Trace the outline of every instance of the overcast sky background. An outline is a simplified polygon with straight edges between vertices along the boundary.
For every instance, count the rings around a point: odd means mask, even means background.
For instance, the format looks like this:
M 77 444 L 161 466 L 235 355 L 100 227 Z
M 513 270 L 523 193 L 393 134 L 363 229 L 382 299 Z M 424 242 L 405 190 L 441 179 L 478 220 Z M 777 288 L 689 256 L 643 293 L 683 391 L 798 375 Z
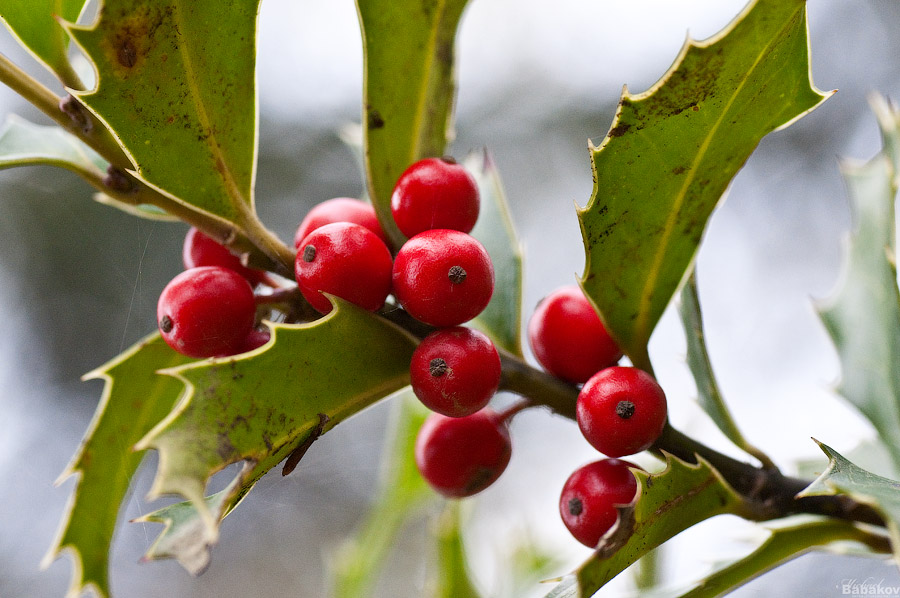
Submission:
M 840 157 L 868 158 L 880 148 L 878 131 L 864 99 L 873 90 L 900 99 L 900 42 L 896 37 L 900 6 L 895 0 L 813 0 L 809 3 L 814 79 L 820 89 L 840 91 L 797 125 L 766 138 L 734 183 L 725 202 L 712 219 L 697 262 L 709 344 L 719 381 L 746 435 L 790 472 L 798 460 L 820 457 L 811 435 L 845 452 L 872 432 L 830 389 L 840 375 L 836 357 L 811 304 L 829 293 L 839 273 L 841 239 L 851 222 L 837 168 Z M 52 541 L 73 483 L 52 486 L 74 451 L 100 396 L 101 384 L 78 379 L 153 329 L 156 299 L 164 284 L 180 270 L 180 246 L 186 226 L 143 222 L 90 201 L 91 189 L 69 174 L 44 168 L 0 172 L 0 481 L 0 598 L 63 596 L 71 566 L 64 558 L 42 573 L 37 566 Z M 741 0 L 473 0 L 463 19 L 459 40 L 457 137 L 451 152 L 458 156 L 485 146 L 494 153 L 526 252 L 525 311 L 554 288 L 574 281 L 585 262 L 573 206 L 586 204 L 592 188 L 587 142 L 605 135 L 623 84 L 636 93 L 648 88 L 668 68 L 689 33 L 698 40 L 716 32 L 744 7 Z M 268 475 L 225 524 L 208 573 L 194 580 L 172 562 L 137 565 L 137 560 L 161 528 L 156 525 L 123 523 L 113 546 L 112 585 L 118 597 L 323 596 L 328 556 L 358 523 L 376 482 L 377 459 L 388 409 L 380 405 L 323 437 L 292 476 Z M 265 0 L 262 7 L 259 70 L 261 121 L 257 203 L 264 220 L 284 239 L 288 239 L 307 208 L 329 197 L 358 194 L 362 185 L 354 158 L 336 135 L 341 126 L 359 119 L 362 58 L 355 8 L 349 0 Z M 569 472 L 596 457 L 572 423 L 541 412 L 526 412 L 513 424 L 514 458 L 508 473 L 469 507 L 476 579 L 494 596 L 510 540 L 526 531 L 561 557 L 561 575 L 589 554 L 565 533 L 556 511 L 558 492 Z M 692 403 L 695 392 L 684 362 L 684 338 L 670 309 L 652 340 L 651 353 L 676 425 L 720 449 L 734 452 Z M 803 558 L 790 568 L 751 585 L 739 595 L 836 595 L 842 577 L 874 575 L 900 585 L 893 569 Z M 751 525 L 721 517 L 692 531 L 663 557 L 667 579 L 674 584 L 702 573 L 704 565 L 739 551 Z M 427 548 L 428 529 L 419 524 L 402 537 L 378 596 L 419 596 L 425 568 L 417 559 Z M 125 521 L 158 507 L 143 500 L 153 469 L 152 458 L 122 516 Z M 3 88 L 0 110 L 47 122 Z M 0 49 L 37 71 L 3 32 Z

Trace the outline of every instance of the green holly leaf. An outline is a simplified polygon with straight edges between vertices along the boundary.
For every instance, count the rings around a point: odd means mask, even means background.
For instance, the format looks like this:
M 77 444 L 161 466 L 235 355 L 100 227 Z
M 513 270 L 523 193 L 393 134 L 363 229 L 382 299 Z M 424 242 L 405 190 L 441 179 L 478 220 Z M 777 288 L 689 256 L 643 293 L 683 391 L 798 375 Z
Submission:
M 869 554 L 880 547 L 879 537 L 870 534 L 850 522 L 837 520 L 819 519 L 814 521 L 778 527 L 769 529 L 769 534 L 765 541 L 749 555 L 727 566 L 723 567 L 696 583 L 694 587 L 677 593 L 680 598 L 713 598 L 731 591 L 786 562 L 815 550 L 827 550 L 840 553 L 847 551 L 846 546 L 853 546 L 854 550 Z
M 91 586 L 101 596 L 109 596 L 108 555 L 120 505 L 126 494 L 130 480 L 144 456 L 131 448 L 139 440 L 171 410 L 183 391 L 184 385 L 173 377 L 157 375 L 157 370 L 186 363 L 189 359 L 171 350 L 155 332 L 104 366 L 86 375 L 85 379 L 102 378 L 105 382 L 105 388 L 93 420 L 77 453 L 59 480 L 78 475 L 79 480 L 67 513 L 63 520 L 59 537 L 45 559 L 49 562 L 68 550 L 76 561 L 69 593 L 74 596 Z
M 479 154 L 471 154 L 463 164 L 475 177 L 479 188 L 481 203 L 479 218 L 471 234 L 483 244 L 491 257 L 495 274 L 494 293 L 488 306 L 475 320 L 475 324 L 493 339 L 497 346 L 517 355 L 522 356 L 521 335 L 522 291 L 522 265 L 523 251 L 512 222 L 506 197 L 499 173 L 489 153 L 485 150 Z
M 214 0 L 175 0 L 164 3 L 147 0 L 103 0 L 97 21 L 92 27 L 66 26 L 96 67 L 99 81 L 96 89 L 76 95 L 113 132 L 134 163 L 139 177 L 184 203 L 241 226 L 254 217 L 252 212 L 257 142 L 257 104 L 255 80 L 256 31 L 259 0 L 246 0 L 224 3 Z
M 166 526 L 142 558 L 143 562 L 168 558 L 177 558 L 187 570 L 197 575 L 203 572 L 209 564 L 209 550 L 212 545 L 197 541 L 197 537 L 206 537 L 206 528 L 202 512 L 191 500 L 173 504 L 135 519 L 134 522 L 143 522 L 160 523 Z M 239 479 L 235 478 L 227 488 L 206 498 L 204 502 L 204 510 L 221 512 L 223 519 L 236 506 L 238 501 L 230 500 L 230 495 L 239 483 Z M 241 496 L 245 496 L 256 482 L 244 485 Z
M 87 3 L 86 0 L 0 0 L 0 18 L 22 45 L 49 69 L 57 75 L 64 84 L 79 88 L 79 81 L 68 59 L 69 36 L 60 24 L 58 19 L 73 22 L 78 19 Z
M 88 179 L 101 177 L 108 165 L 98 154 L 74 136 L 57 126 L 42 126 L 34 124 L 14 114 L 9 114 L 0 132 L 0 169 L 34 165 L 50 165 L 65 168 Z
M 546 598 L 586 598 L 593 595 L 610 580 L 645 554 L 682 531 L 704 520 L 720 514 L 741 514 L 745 503 L 714 468 L 701 459 L 697 465 L 691 464 L 667 454 L 667 467 L 663 472 L 651 475 L 643 471 L 634 471 L 639 483 L 639 496 L 634 507 L 620 507 L 618 523 L 601 539 L 594 555 L 550 592 Z
M 11 113 L 0 131 L 0 169 L 22 166 L 49 165 L 65 168 L 90 181 L 97 181 L 102 178 L 108 164 L 94 151 L 74 136 L 59 127 L 35 125 Z M 143 218 L 168 221 L 176 220 L 155 206 L 127 204 L 103 193 L 97 193 L 94 197 L 97 201 Z
M 842 279 L 835 293 L 819 307 L 820 316 L 837 349 L 843 371 L 837 391 L 864 414 L 878 432 L 880 441 L 889 450 L 896 467 L 900 469 L 900 370 L 896 367 L 900 360 L 900 294 L 898 290 L 895 257 L 894 202 L 898 187 L 899 160 L 900 113 L 893 111 L 882 101 L 874 101 L 874 105 L 884 135 L 885 149 L 865 164 L 843 166 L 843 174 L 849 194 L 855 225 L 849 240 Z
M 331 560 L 332 570 L 332 597 L 337 598 L 365 598 L 372 595 L 381 567 L 401 530 L 413 520 L 421 519 L 423 513 L 440 498 L 427 484 L 419 473 L 414 460 L 414 448 L 418 431 L 430 412 L 414 395 L 409 388 L 394 398 L 392 417 L 387 436 L 388 443 L 382 467 L 382 477 L 378 493 L 371 508 L 355 536 L 342 545 Z
M 356 0 L 362 30 L 365 68 L 364 81 L 364 142 L 368 189 L 382 226 L 397 248 L 406 239 L 393 222 L 390 210 L 390 198 L 397 179 L 410 164 L 425 157 L 443 155 L 447 142 L 455 94 L 454 69 L 454 39 L 466 0 Z
M 385 320 L 344 301 L 335 298 L 332 312 L 314 323 L 297 325 L 272 324 L 272 342 L 257 350 L 234 358 L 210 360 L 164 371 L 186 385 L 185 399 L 136 446 L 140 449 L 154 448 L 159 451 L 159 467 L 149 497 L 177 493 L 193 503 L 202 525 L 175 546 L 172 553 L 190 572 L 201 572 L 208 559 L 208 548 L 217 542 L 219 522 L 263 474 L 290 455 L 296 455 L 335 424 L 408 384 L 409 361 L 416 342 L 409 335 Z M 237 461 L 245 464 L 225 497 L 211 504 L 204 500 L 204 490 L 210 475 Z
M 870 555 L 884 548 L 883 538 L 847 521 L 820 518 L 794 517 L 779 523 L 768 525 L 765 531 L 766 536 L 750 554 L 729 564 L 718 567 L 703 579 L 677 587 L 658 588 L 642 594 L 642 598 L 713 598 L 722 596 L 786 562 L 815 550 L 838 554 L 851 554 Z
M 592 148 L 595 187 L 587 207 L 578 211 L 587 256 L 582 285 L 614 337 L 637 367 L 649 368 L 647 344 L 655 326 L 694 258 L 709 216 L 730 183 L 763 136 L 789 124 L 815 107 L 825 98 L 810 82 L 806 6 L 804 0 L 755 0 L 717 36 L 703 42 L 689 41 L 670 70 L 647 92 L 637 95 L 624 91 L 612 126 L 601 146 Z
M 829 459 L 828 468 L 804 490 L 797 497 L 821 495 L 845 495 L 862 504 L 869 505 L 883 517 L 889 534 L 895 562 L 900 566 L 900 482 L 876 475 L 857 466 L 823 443 L 816 441 L 819 446 Z
M 471 578 L 466 562 L 466 552 L 462 536 L 462 514 L 460 501 L 448 501 L 442 513 L 436 518 L 434 535 L 437 545 L 436 569 L 432 571 L 428 594 L 430 598 L 481 598 L 482 594 L 476 588 Z
M 721 394 L 706 347 L 702 316 L 697 289 L 695 276 L 692 272 L 682 290 L 679 311 L 687 342 L 687 361 L 697 387 L 699 404 L 728 439 L 732 441 L 735 445 L 756 458 L 767 467 L 774 467 L 772 461 L 760 450 L 746 440 L 733 418 Z

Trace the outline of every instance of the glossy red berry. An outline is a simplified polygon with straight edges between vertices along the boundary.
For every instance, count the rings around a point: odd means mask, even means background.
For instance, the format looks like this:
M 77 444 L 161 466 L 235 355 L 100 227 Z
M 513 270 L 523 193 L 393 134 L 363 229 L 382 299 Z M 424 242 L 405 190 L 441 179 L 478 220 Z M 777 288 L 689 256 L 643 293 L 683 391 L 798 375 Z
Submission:
M 637 368 L 616 366 L 604 369 L 590 378 L 580 391 L 576 405 L 576 418 L 580 429 L 589 443 L 601 452 L 611 457 L 631 455 L 649 448 L 661 434 L 667 419 L 667 402 L 663 390 L 651 375 Z
M 449 497 L 462 497 L 474 495 L 491 485 L 504 471 L 510 459 L 511 443 L 506 421 L 492 409 L 486 408 L 476 413 L 462 418 L 450 418 L 436 413 L 429 415 L 418 434 L 415 449 L 415 458 L 418 469 L 426 481 L 438 492 Z
M 361 225 L 373 232 L 387 245 L 388 240 L 380 225 L 372 204 L 353 198 L 339 197 L 327 200 L 314 206 L 303 219 L 295 234 L 294 241 L 295 248 L 299 247 L 301 242 L 310 232 L 327 224 L 339 222 L 348 222 Z
M 164 289 L 159 298 L 157 313 L 159 329 L 165 342 L 182 354 L 197 358 L 229 356 L 241 352 L 243 344 L 253 328 L 256 308 L 253 292 L 248 281 L 232 270 L 216 266 L 209 266 L 189 269 L 176 276 Z
M 566 481 L 561 494 L 559 507 L 562 519 L 567 528 L 578 541 L 592 548 L 596 546 L 601 538 L 615 523 L 618 515 L 615 505 L 627 505 L 634 501 L 638 485 L 635 477 L 630 468 L 637 467 L 626 461 L 615 459 L 605 459 L 584 466 L 575 471 Z
M 266 344 L 271 339 L 271 334 L 268 328 L 253 328 L 250 332 L 242 344 L 239 353 L 245 353 L 256 349 Z
M 184 267 L 187 269 L 206 266 L 218 266 L 233 270 L 249 281 L 252 286 L 264 281 L 266 277 L 265 272 L 249 268 L 242 264 L 239 257 L 231 253 L 229 249 L 203 233 L 194 227 L 191 227 L 185 237 L 182 254 Z
M 622 356 L 621 350 L 606 330 L 596 312 L 579 287 L 572 285 L 556 290 L 541 301 L 528 322 L 528 338 L 535 357 L 545 370 L 558 377 L 574 383 L 584 383 L 597 371 L 615 364 Z
M 430 334 L 418 345 L 411 359 L 410 372 L 412 389 L 421 402 L 432 410 L 450 417 L 462 417 L 473 414 L 486 406 L 498 389 L 501 372 L 501 364 L 498 352 L 489 338 L 481 332 L 463 327 L 455 327 L 436 331 Z
M 493 293 L 494 273 L 490 257 L 482 245 L 468 234 L 449 229 L 435 229 L 418 234 L 403 245 L 396 257 L 393 270 L 393 291 L 396 298 L 408 313 L 418 320 L 437 327 L 446 327 L 459 325 L 475 317 L 487 306 Z
M 451 229 L 468 233 L 473 229 L 478 217 L 480 206 L 480 197 L 476 181 L 465 168 L 450 158 L 427 158 L 412 164 L 398 179 L 391 198 L 391 211 L 398 228 L 408 237 L 412 237 L 424 231 L 434 229 Z
M 358 224 L 343 222 L 328 224 L 316 229 L 304 238 L 299 248 L 295 263 L 296 278 L 301 292 L 313 307 L 321 313 L 331 312 L 331 303 L 323 292 L 337 296 L 370 311 L 375 311 L 381 307 L 390 291 L 392 262 L 390 252 L 384 242 L 368 229 Z

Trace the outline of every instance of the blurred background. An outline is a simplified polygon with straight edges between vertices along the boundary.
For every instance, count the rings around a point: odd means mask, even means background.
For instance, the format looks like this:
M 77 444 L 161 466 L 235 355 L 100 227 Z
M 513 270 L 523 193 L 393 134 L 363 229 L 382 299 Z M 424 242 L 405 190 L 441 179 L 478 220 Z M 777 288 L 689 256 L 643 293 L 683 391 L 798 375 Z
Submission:
M 711 220 L 697 263 L 710 352 L 724 392 L 746 436 L 792 473 L 799 461 L 822 460 L 811 435 L 846 453 L 871 434 L 870 428 L 830 390 L 840 375 L 836 355 L 811 306 L 835 285 L 850 216 L 837 166 L 842 158 L 868 158 L 880 149 L 879 134 L 865 98 L 873 90 L 900 99 L 900 4 L 895 0 L 814 0 L 809 3 L 813 77 L 819 89 L 840 91 L 796 125 L 765 138 Z M 72 563 L 65 557 L 41 572 L 39 562 L 52 543 L 74 483 L 52 485 L 76 449 L 101 394 L 101 382 L 79 379 L 155 328 L 155 304 L 162 287 L 181 269 L 180 249 L 186 226 L 137 219 L 91 201 L 92 189 L 69 172 L 27 167 L 0 173 L 0 598 L 62 597 L 67 589 Z M 525 304 L 526 316 L 541 297 L 582 273 L 584 256 L 573 205 L 587 203 L 592 187 L 587 139 L 599 142 L 608 130 L 623 83 L 636 93 L 652 85 L 671 64 L 688 33 L 699 40 L 715 33 L 742 9 L 744 0 L 473 0 L 462 21 L 459 45 L 456 157 L 487 146 L 497 162 L 525 251 Z M 149 458 L 123 510 L 112 553 L 112 590 L 119 598 L 269 596 L 326 597 L 330 556 L 359 524 L 373 495 L 389 406 L 381 404 L 337 428 L 317 442 L 295 474 L 267 476 L 225 523 L 208 572 L 194 579 L 173 562 L 137 564 L 161 526 L 125 522 L 159 507 L 143 500 L 156 464 Z M 337 133 L 360 118 L 362 59 L 355 5 L 349 0 L 264 0 L 260 20 L 260 139 L 256 202 L 264 221 L 287 241 L 308 208 L 330 197 L 359 194 L 363 186 L 356 161 Z M 566 574 L 590 553 L 565 532 L 557 512 L 558 491 L 573 469 L 597 457 L 570 422 L 536 409 L 515 419 L 513 464 L 497 484 L 466 504 L 466 540 L 473 553 L 472 574 L 486 596 L 501 596 L 511 548 L 527 537 L 559 562 L 553 574 Z M 811 554 L 737 591 L 739 596 L 838 595 L 844 578 L 871 579 L 900 586 L 897 570 L 881 561 Z M 696 407 L 679 324 L 671 308 L 652 339 L 651 353 L 677 427 L 726 452 L 734 452 Z M 700 576 L 715 562 L 748 551 L 753 527 L 725 516 L 691 529 L 661 556 L 664 581 L 674 586 Z M 419 520 L 400 537 L 376 596 L 421 597 L 431 530 Z M 0 89 L 0 110 L 46 124 L 46 119 L 5 89 Z M 0 50 L 46 81 L 39 67 L 2 32 Z M 600 595 L 619 595 L 632 587 L 625 574 Z

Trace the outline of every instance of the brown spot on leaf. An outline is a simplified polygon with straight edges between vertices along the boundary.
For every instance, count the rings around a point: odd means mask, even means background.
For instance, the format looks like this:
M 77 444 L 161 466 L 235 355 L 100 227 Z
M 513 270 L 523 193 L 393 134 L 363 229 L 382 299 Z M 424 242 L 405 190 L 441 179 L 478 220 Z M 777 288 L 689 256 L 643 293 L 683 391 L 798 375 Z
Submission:
M 119 43 L 117 50 L 117 57 L 119 64 L 127 68 L 131 68 L 136 64 L 137 58 L 137 51 L 134 45 L 134 41 L 130 38 L 125 38 Z
M 367 121 L 367 125 L 369 130 L 373 130 L 383 128 L 385 125 L 385 121 L 377 110 L 370 110 L 368 114 Z
M 613 138 L 621 136 L 628 132 L 632 125 L 625 123 L 620 123 L 611 129 L 608 134 L 609 138 Z

